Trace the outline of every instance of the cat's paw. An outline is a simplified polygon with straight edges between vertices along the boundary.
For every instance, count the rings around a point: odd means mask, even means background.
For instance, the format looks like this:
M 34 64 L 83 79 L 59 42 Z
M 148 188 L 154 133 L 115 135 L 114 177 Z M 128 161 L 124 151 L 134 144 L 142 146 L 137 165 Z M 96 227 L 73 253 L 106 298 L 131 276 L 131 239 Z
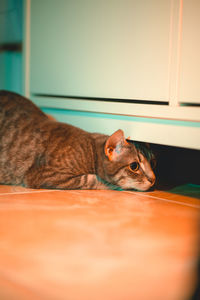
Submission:
M 102 189 L 113 190 L 122 191 L 124 190 L 120 187 L 106 181 L 102 179 L 98 176 L 97 177 L 100 184 L 98 189 Z M 102 184 L 102 188 L 100 188 L 101 186 Z

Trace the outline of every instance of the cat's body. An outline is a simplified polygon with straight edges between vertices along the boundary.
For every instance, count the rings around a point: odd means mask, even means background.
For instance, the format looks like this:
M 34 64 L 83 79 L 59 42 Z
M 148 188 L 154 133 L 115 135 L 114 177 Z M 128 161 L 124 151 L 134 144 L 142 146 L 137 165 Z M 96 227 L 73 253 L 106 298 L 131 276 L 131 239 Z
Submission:
M 5 184 L 22 185 L 33 188 L 85 189 L 126 189 L 147 190 L 155 183 L 155 177 L 149 162 L 144 156 L 144 152 L 140 152 L 133 144 L 126 141 L 122 130 L 118 130 L 111 137 L 101 134 L 93 134 L 70 125 L 50 120 L 46 115 L 29 100 L 17 94 L 5 91 L 0 91 L 0 184 Z

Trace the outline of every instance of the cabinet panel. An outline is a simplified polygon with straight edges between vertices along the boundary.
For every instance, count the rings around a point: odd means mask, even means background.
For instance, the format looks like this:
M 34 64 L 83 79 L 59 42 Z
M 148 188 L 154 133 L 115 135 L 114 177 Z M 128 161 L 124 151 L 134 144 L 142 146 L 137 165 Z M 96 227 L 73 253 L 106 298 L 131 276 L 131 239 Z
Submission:
M 180 102 L 196 103 L 200 103 L 200 85 L 199 81 L 200 77 L 200 24 L 200 0 L 183 0 L 183 14 L 182 18 L 183 22 L 182 33 L 181 54 L 180 77 Z
M 161 0 L 123 0 L 101 0 L 61 0 L 57 1 L 51 0 L 46 1 L 34 0 L 31 4 L 31 73 L 30 91 L 36 93 L 40 93 L 90 97 L 114 98 L 123 99 L 136 99 L 162 101 L 169 101 L 169 87 L 170 25 L 171 1 Z
M 60 109 L 48 108 L 42 107 L 44 112 L 53 116 L 59 121 L 69 123 L 91 132 L 99 132 L 111 135 L 115 131 L 120 128 L 125 131 L 125 136 L 137 141 L 142 141 L 167 145 L 192 148 L 200 150 L 200 129 L 199 124 L 181 121 L 165 120 L 150 118 L 132 117 L 116 115 L 88 112 Z M 35 100 L 34 102 L 39 106 L 40 101 Z

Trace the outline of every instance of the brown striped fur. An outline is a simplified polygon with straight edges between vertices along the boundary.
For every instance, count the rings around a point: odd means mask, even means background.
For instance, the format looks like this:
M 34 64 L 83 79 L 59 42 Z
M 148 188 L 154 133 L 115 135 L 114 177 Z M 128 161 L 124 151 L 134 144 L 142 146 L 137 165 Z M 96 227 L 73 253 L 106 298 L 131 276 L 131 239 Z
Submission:
M 119 130 L 114 133 L 110 137 L 102 134 L 93 134 L 76 127 L 49 119 L 44 113 L 29 100 L 17 94 L 6 91 L 0 91 L 0 183 L 5 184 L 22 185 L 33 188 L 83 189 L 126 189 L 147 190 L 155 183 L 155 176 L 151 168 L 150 163 L 145 156 L 145 152 L 138 149 L 133 142 L 126 142 L 123 131 Z M 131 170 L 130 166 L 136 166 L 135 170 Z

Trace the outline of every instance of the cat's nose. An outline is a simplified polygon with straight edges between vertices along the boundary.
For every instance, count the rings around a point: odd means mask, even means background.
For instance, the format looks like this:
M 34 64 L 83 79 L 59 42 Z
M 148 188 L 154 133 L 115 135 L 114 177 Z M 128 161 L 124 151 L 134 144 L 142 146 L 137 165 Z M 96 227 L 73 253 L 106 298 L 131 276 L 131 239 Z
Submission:
M 155 175 L 154 174 L 151 178 L 148 178 L 149 182 L 150 181 L 152 187 L 155 183 L 156 179 Z

